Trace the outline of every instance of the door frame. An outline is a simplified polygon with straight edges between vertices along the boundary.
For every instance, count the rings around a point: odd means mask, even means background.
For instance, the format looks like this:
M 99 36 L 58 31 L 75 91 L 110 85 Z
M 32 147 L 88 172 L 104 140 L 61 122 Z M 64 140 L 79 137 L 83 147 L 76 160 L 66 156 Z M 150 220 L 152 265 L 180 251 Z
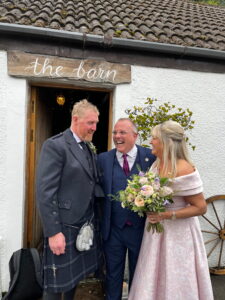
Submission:
M 79 90 L 83 90 L 105 92 L 109 93 L 109 99 L 108 132 L 108 151 L 112 146 L 112 131 L 113 95 L 113 89 L 84 87 L 77 87 L 73 85 L 54 84 L 44 83 L 30 83 L 30 101 L 28 102 L 27 119 L 27 136 L 26 159 L 26 165 L 25 188 L 25 205 L 24 222 L 24 226 L 23 247 L 38 247 L 34 243 L 35 235 L 34 231 L 35 223 L 35 219 L 37 212 L 35 202 L 35 182 L 36 166 L 37 162 L 36 157 L 38 154 L 36 150 L 37 146 L 36 144 L 37 136 L 37 125 L 36 104 L 38 100 L 38 89 L 44 87 L 57 88 Z

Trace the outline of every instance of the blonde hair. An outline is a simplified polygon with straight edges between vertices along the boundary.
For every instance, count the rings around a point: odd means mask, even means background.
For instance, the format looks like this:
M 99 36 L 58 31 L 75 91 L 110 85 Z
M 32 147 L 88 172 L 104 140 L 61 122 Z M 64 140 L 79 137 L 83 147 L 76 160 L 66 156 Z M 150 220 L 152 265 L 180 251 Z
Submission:
M 171 174 L 170 177 L 175 177 L 177 172 L 177 159 L 184 159 L 192 165 L 194 165 L 189 157 L 189 155 L 185 138 L 184 130 L 180 124 L 174 121 L 170 120 L 157 125 L 153 128 L 151 132 L 152 136 L 159 138 L 163 145 L 163 154 L 162 158 L 163 162 L 163 170 L 160 171 L 164 174 Z M 161 159 L 157 158 L 155 163 L 158 170 L 160 165 L 160 160 Z
M 73 107 L 71 115 L 73 116 L 71 117 L 75 116 L 82 117 L 85 111 L 87 110 L 91 110 L 95 111 L 99 116 L 99 111 L 97 107 L 91 103 L 86 100 L 88 99 L 82 99 L 84 100 L 79 100 L 81 101 L 75 103 Z

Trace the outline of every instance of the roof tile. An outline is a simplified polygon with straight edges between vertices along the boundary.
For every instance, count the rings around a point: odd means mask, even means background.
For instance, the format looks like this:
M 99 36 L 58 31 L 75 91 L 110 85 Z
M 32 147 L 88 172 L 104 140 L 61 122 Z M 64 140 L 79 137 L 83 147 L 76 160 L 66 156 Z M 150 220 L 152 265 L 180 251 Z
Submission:
M 29 0 L 4 0 L 0 2 L 0 22 L 7 23 L 27 25 L 94 34 L 115 37 L 121 37 L 126 39 L 146 40 L 155 42 L 176 44 L 180 45 L 214 49 L 225 51 L 225 7 L 216 7 L 192 3 L 187 0 L 99 0 Z

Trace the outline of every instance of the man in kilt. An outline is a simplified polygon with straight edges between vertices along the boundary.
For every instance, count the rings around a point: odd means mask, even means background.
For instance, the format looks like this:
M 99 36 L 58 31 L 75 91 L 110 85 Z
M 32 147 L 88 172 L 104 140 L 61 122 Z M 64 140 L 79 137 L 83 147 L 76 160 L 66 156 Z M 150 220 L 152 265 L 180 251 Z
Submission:
M 96 221 L 94 197 L 103 197 L 102 191 L 98 184 L 98 178 L 95 155 L 89 147 L 87 142 L 91 141 L 97 125 L 99 113 L 98 108 L 84 99 L 76 103 L 73 108 L 71 119 L 71 126 L 63 132 L 46 140 L 43 145 L 40 156 L 37 173 L 36 192 L 37 205 L 39 210 L 43 226 L 44 238 L 43 270 L 44 278 L 43 284 L 44 290 L 43 300 L 61 300 L 63 294 L 65 300 L 73 300 L 76 287 L 79 281 L 98 269 L 101 257 L 101 251 L 99 248 L 97 226 L 94 226 L 94 237 L 93 244 L 89 250 L 81 251 L 77 250 L 76 245 L 76 240 L 79 230 L 85 222 L 90 221 L 95 225 Z

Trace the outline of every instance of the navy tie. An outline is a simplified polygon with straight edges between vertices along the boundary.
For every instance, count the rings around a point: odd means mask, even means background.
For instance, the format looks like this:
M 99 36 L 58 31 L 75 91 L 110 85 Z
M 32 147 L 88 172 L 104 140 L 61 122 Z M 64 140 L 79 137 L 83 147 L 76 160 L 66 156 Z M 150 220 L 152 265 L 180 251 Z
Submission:
M 79 143 L 82 148 L 82 150 L 83 150 L 88 162 L 90 168 L 92 171 L 93 166 L 92 168 L 92 164 L 91 155 L 87 145 L 85 142 L 82 141 L 80 142 Z
M 88 149 L 87 150 L 87 146 L 85 142 L 82 141 L 80 142 L 79 143 L 84 151 L 87 153 Z
M 123 154 L 123 169 L 126 176 L 128 176 L 130 170 L 129 169 L 129 165 L 127 159 L 127 154 Z

